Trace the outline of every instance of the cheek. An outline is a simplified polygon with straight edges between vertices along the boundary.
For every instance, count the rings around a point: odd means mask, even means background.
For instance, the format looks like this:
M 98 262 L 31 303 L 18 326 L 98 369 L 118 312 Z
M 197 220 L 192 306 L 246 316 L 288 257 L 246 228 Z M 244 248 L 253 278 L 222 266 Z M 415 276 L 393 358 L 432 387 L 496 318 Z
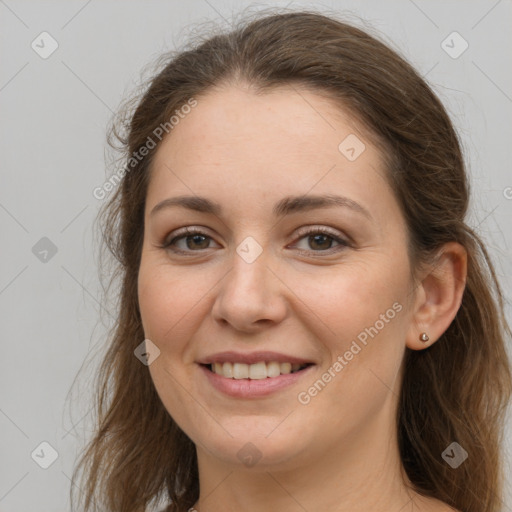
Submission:
M 143 326 L 146 337 L 160 345 L 171 339 L 177 341 L 165 349 L 179 347 L 179 340 L 185 339 L 188 333 L 193 332 L 195 327 L 194 321 L 200 308 L 204 306 L 201 301 L 204 296 L 205 291 L 211 287 L 204 283 L 202 287 L 198 285 L 202 280 L 200 272 L 190 272 L 185 273 L 178 268 L 169 269 L 167 265 L 159 263 L 153 263 L 148 259 L 142 260 L 139 272 L 138 287 L 138 297 Z
M 203 425 L 205 421 L 201 411 L 190 392 L 190 383 L 193 378 L 190 364 L 185 364 L 192 361 L 187 351 L 188 344 L 198 326 L 196 321 L 200 316 L 200 308 L 205 307 L 201 299 L 212 284 L 205 289 L 198 286 L 200 279 L 199 274 L 188 272 L 186 277 L 179 268 L 174 268 L 170 271 L 169 266 L 144 257 L 139 270 L 138 289 L 139 304 L 145 337 L 154 342 L 160 349 L 159 357 L 148 367 L 156 390 L 164 406 L 177 424 L 188 433 L 193 433 L 192 425 Z
M 396 383 L 397 374 L 405 351 L 405 337 L 409 320 L 406 304 L 409 291 L 408 264 L 405 258 L 391 260 L 381 256 L 341 267 L 330 279 L 319 283 L 315 280 L 306 283 L 302 291 L 304 297 L 316 297 L 308 303 L 322 321 L 309 325 L 321 340 L 330 356 L 323 369 L 332 375 L 324 375 L 329 382 L 330 391 L 322 393 L 323 399 L 317 401 L 318 407 L 323 402 L 323 406 L 338 408 L 342 402 L 348 410 L 376 406 L 382 403 L 383 398 Z
M 373 423 L 377 416 L 386 424 L 392 424 L 394 418 L 386 416 L 393 410 L 392 403 L 399 394 L 400 369 L 405 349 L 405 336 L 407 321 L 406 309 L 401 299 L 399 291 L 381 276 L 382 281 L 377 281 L 366 274 L 353 274 L 345 279 L 340 278 L 336 283 L 343 286 L 336 291 L 323 296 L 324 305 L 321 311 L 322 318 L 334 333 L 321 339 L 329 355 L 324 364 L 320 373 L 305 383 L 298 398 L 301 430 L 304 437 L 318 438 L 317 425 L 311 418 L 329 418 L 322 428 L 326 437 L 348 437 Z M 319 327 L 315 327 L 320 338 Z
M 378 331 L 382 334 L 401 331 L 404 327 L 405 305 L 409 286 L 407 261 L 396 260 L 392 263 L 380 253 L 360 261 L 352 261 L 333 270 L 319 280 L 316 276 L 300 277 L 295 275 L 295 282 L 300 283 L 300 295 L 307 306 L 316 313 L 318 329 L 323 329 L 329 340 L 330 350 L 345 350 L 347 345 L 361 333 L 360 339 L 364 339 L 365 329 L 375 325 Z

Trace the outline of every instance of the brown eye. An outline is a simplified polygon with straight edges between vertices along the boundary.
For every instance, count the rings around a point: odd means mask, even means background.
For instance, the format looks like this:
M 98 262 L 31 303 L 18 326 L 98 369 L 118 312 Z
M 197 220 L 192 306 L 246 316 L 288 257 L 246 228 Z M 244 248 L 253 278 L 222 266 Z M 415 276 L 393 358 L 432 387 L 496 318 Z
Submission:
M 208 247 L 209 241 L 207 241 L 209 237 L 202 235 L 196 234 L 194 235 L 189 235 L 180 238 L 184 238 L 186 240 L 186 244 L 188 249 L 204 249 Z M 205 240 L 207 242 L 205 245 Z
M 306 240 L 306 248 L 298 247 L 299 252 L 310 254 L 326 252 L 330 253 L 338 251 L 350 246 L 350 244 L 336 233 L 331 232 L 325 228 L 316 228 L 303 232 L 300 241 Z M 210 244 L 213 240 L 212 238 L 201 231 L 193 228 L 187 228 L 181 232 L 183 233 L 173 237 L 170 241 L 162 243 L 161 248 L 167 249 L 179 254 L 189 254 L 211 248 Z
M 308 238 L 308 242 L 313 249 L 318 249 L 323 250 L 330 249 L 334 239 L 328 235 L 322 234 L 317 234 L 315 235 L 310 235 Z
M 351 245 L 337 234 L 330 231 L 325 228 L 315 228 L 305 232 L 302 232 L 300 240 L 306 240 L 305 245 L 308 247 L 298 247 L 299 251 L 303 253 L 310 253 L 333 252 L 341 250 Z M 332 246 L 334 242 L 336 246 Z
M 167 249 L 177 253 L 184 253 L 197 252 L 209 248 L 209 245 L 212 240 L 209 236 L 197 229 L 188 228 L 182 231 L 183 234 L 179 234 L 171 239 L 171 240 L 162 244 L 161 248 Z

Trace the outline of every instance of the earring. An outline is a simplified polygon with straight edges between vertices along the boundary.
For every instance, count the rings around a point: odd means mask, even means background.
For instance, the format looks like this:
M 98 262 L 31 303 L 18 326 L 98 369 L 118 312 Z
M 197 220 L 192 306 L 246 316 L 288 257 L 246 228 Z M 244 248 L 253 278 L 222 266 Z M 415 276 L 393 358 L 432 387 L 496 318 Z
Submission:
M 429 341 L 429 337 L 426 332 L 424 332 L 419 336 L 419 340 L 423 342 L 427 342 Z

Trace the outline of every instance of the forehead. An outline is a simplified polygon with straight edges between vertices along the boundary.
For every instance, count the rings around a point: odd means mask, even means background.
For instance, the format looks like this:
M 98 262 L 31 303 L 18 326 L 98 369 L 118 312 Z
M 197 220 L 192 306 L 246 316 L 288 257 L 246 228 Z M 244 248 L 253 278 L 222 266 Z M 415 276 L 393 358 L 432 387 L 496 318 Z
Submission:
M 360 139 L 366 139 L 356 118 L 323 94 L 295 86 L 281 86 L 258 94 L 250 86 L 238 85 L 209 89 L 207 93 L 197 98 L 197 106 L 179 122 L 163 145 L 175 147 L 184 142 L 197 148 L 204 147 L 219 153 L 228 145 L 233 146 L 233 150 L 240 149 L 234 146 L 239 140 L 247 150 L 265 148 L 269 150 L 284 151 L 291 149 L 303 156 L 321 150 L 321 155 L 338 154 L 338 143 L 349 134 L 357 134 Z M 200 159 L 204 155 L 200 152 L 194 156 Z
M 283 195 L 305 194 L 314 189 L 314 193 L 330 193 L 337 191 L 367 203 L 385 199 L 387 194 L 391 195 L 385 176 L 382 154 L 363 132 L 357 120 L 325 96 L 297 87 L 280 87 L 259 95 L 245 86 L 227 86 L 216 89 L 196 98 L 198 104 L 175 125 L 171 132 L 163 139 L 153 162 L 149 193 L 155 202 L 172 193 L 210 195 L 214 191 L 216 200 L 247 201 L 248 192 L 252 192 L 252 199 L 261 204 L 272 197 L 272 204 Z

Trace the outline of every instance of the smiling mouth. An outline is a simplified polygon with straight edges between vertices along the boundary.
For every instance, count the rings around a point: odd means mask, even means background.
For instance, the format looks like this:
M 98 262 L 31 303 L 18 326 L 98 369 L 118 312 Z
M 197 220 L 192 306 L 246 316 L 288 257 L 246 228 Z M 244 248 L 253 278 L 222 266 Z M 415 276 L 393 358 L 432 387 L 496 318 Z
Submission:
M 225 378 L 240 380 L 244 379 L 249 380 L 261 380 L 299 372 L 312 365 L 312 363 L 307 363 L 303 364 L 286 362 L 282 363 L 274 361 L 269 362 L 261 361 L 255 364 L 235 363 L 228 362 L 220 363 L 203 364 L 209 371 Z

